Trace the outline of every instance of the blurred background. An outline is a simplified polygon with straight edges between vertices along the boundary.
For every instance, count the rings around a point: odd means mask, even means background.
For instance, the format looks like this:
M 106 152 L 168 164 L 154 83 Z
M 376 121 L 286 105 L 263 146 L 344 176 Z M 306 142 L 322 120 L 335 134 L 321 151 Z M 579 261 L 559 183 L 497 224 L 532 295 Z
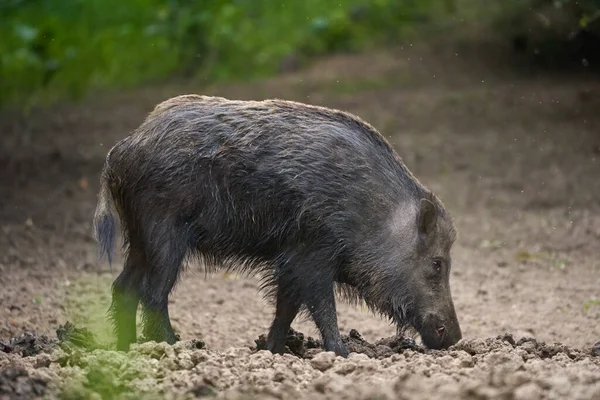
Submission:
M 393 45 L 457 31 L 476 25 L 512 44 L 516 53 L 529 56 L 530 61 L 553 66 L 572 64 L 589 68 L 596 66 L 600 54 L 598 20 L 600 0 L 510 0 L 491 2 L 471 0 L 280 0 L 105 0 L 1 0 L 0 5 L 0 106 L 26 107 L 63 100 L 76 100 L 96 89 L 121 89 L 176 78 L 206 82 L 247 80 L 266 77 L 300 68 L 321 56 L 334 53 L 346 53 Z M 479 36 L 470 31 L 472 40 Z

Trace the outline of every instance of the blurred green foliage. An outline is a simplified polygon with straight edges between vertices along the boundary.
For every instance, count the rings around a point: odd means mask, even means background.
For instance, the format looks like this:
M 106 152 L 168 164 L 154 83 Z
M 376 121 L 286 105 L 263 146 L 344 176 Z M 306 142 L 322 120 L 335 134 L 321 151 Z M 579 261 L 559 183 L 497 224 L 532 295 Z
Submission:
M 500 3 L 500 18 L 497 20 L 507 29 L 513 29 L 517 28 L 511 23 L 517 22 L 523 25 L 518 27 L 532 32 L 544 27 L 549 32 L 562 32 L 566 30 L 571 34 L 586 28 L 600 17 L 600 0 L 511 0 Z
M 97 88 L 125 88 L 174 76 L 195 77 L 211 80 L 233 80 L 268 76 L 289 65 L 299 65 L 318 55 L 343 51 L 355 51 L 381 44 L 394 43 L 414 32 L 425 23 L 442 25 L 458 12 L 480 22 L 490 20 L 518 41 L 525 40 L 539 51 L 541 42 L 552 55 L 552 47 L 583 32 L 596 32 L 600 14 L 600 0 L 508 0 L 487 5 L 477 0 L 280 0 L 0 0 L 0 106 L 41 104 L 60 99 L 77 99 Z
M 2 0 L 0 7 L 0 105 L 19 103 L 38 103 L 64 98 L 78 99 L 91 89 L 108 87 L 121 88 L 175 75 L 201 75 L 209 79 L 241 79 L 265 76 L 275 72 L 284 59 L 293 58 L 296 62 L 323 53 L 355 50 L 401 37 L 408 28 L 452 6 L 455 0 L 338 0 L 334 2 L 319 0 L 127 0 Z
M 495 25 L 502 32 L 512 36 L 518 49 L 532 52 L 542 61 L 557 64 L 571 60 L 580 61 L 585 58 L 588 62 L 593 59 L 596 63 L 600 61 L 600 0 L 530 0 L 524 1 L 512 0 L 501 3 L 498 16 L 495 20 Z

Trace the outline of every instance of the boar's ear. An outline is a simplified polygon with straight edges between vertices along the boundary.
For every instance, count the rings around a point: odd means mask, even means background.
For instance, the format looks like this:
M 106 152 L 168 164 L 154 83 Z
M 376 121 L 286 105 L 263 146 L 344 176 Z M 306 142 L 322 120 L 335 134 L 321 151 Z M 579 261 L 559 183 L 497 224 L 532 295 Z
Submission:
M 436 222 L 437 216 L 435 207 L 433 203 L 428 199 L 422 198 L 420 201 L 420 207 L 417 221 L 418 225 L 419 233 L 423 235 L 429 235 L 434 230 Z

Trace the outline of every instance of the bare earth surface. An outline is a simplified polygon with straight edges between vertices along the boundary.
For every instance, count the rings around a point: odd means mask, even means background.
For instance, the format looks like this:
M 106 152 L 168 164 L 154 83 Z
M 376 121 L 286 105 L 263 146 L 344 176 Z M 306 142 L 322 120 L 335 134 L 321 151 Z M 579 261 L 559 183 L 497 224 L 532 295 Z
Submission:
M 56 338 L 56 329 L 67 321 L 89 328 L 103 343 L 112 340 L 105 316 L 110 300 L 110 284 L 120 270 L 120 257 L 112 267 L 98 262 L 91 227 L 101 165 L 108 149 L 138 125 L 155 104 L 173 95 L 193 92 L 245 99 L 284 98 L 349 110 L 367 120 L 389 138 L 412 171 L 443 200 L 454 217 L 460 235 L 453 252 L 452 292 L 465 339 L 448 351 L 397 350 L 379 358 L 359 347 L 346 361 L 314 348 L 302 357 L 251 350 L 259 336 L 267 332 L 274 309 L 262 300 L 255 277 L 204 274 L 201 266 L 191 265 L 171 299 L 172 322 L 183 341 L 173 347 L 151 343 L 136 346 L 129 355 L 103 350 L 89 352 L 70 346 L 22 358 L 18 350 L 0 345 L 0 398 L 28 398 L 43 394 L 53 399 L 61 392 L 68 398 L 108 398 L 135 390 L 153 399 L 209 396 L 276 398 L 354 398 L 600 399 L 600 346 L 593 348 L 600 339 L 600 179 L 600 82 L 589 77 L 558 77 L 499 68 L 502 51 L 480 46 L 435 47 L 418 45 L 360 55 L 331 57 L 306 70 L 258 83 L 207 88 L 197 85 L 155 87 L 128 93 L 97 95 L 78 105 L 63 105 L 22 118 L 0 115 L 0 341 L 6 341 L 27 331 Z M 341 333 L 356 329 L 369 344 L 396 334 L 392 326 L 361 308 L 338 303 Z M 293 328 L 318 339 L 317 331 L 311 321 L 295 321 Z

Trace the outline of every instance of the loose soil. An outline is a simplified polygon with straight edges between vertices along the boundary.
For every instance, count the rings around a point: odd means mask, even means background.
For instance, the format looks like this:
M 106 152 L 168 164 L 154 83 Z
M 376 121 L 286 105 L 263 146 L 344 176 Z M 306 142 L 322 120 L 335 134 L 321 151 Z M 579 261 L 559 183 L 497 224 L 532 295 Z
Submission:
M 600 247 L 600 131 L 598 79 L 585 75 L 555 76 L 530 69 L 518 69 L 505 60 L 506 50 L 492 41 L 474 45 L 438 43 L 331 57 L 306 70 L 260 82 L 213 87 L 192 83 L 149 87 L 131 92 L 97 94 L 76 105 L 66 103 L 22 117 L 0 114 L 0 398 L 64 397 L 74 398 L 190 398 L 216 395 L 231 398 L 357 398 L 600 399 Z M 465 339 L 446 352 L 421 349 L 418 337 L 395 337 L 395 328 L 362 307 L 338 303 L 339 326 L 353 353 L 345 360 L 321 350 L 318 334 L 311 320 L 295 320 L 288 342 L 289 355 L 273 355 L 262 349 L 273 312 L 272 306 L 261 299 L 257 278 L 217 273 L 206 277 L 202 265 L 190 265 L 170 300 L 172 323 L 183 340 L 174 346 L 152 343 L 136 344 L 129 355 L 110 350 L 112 335 L 105 316 L 110 300 L 110 284 L 120 270 L 120 257 L 112 267 L 98 261 L 91 226 L 100 169 L 108 149 L 138 125 L 155 104 L 173 95 L 194 92 L 244 99 L 283 98 L 350 110 L 373 124 L 391 141 L 412 171 L 443 200 L 455 219 L 460 235 L 453 251 L 452 292 Z

